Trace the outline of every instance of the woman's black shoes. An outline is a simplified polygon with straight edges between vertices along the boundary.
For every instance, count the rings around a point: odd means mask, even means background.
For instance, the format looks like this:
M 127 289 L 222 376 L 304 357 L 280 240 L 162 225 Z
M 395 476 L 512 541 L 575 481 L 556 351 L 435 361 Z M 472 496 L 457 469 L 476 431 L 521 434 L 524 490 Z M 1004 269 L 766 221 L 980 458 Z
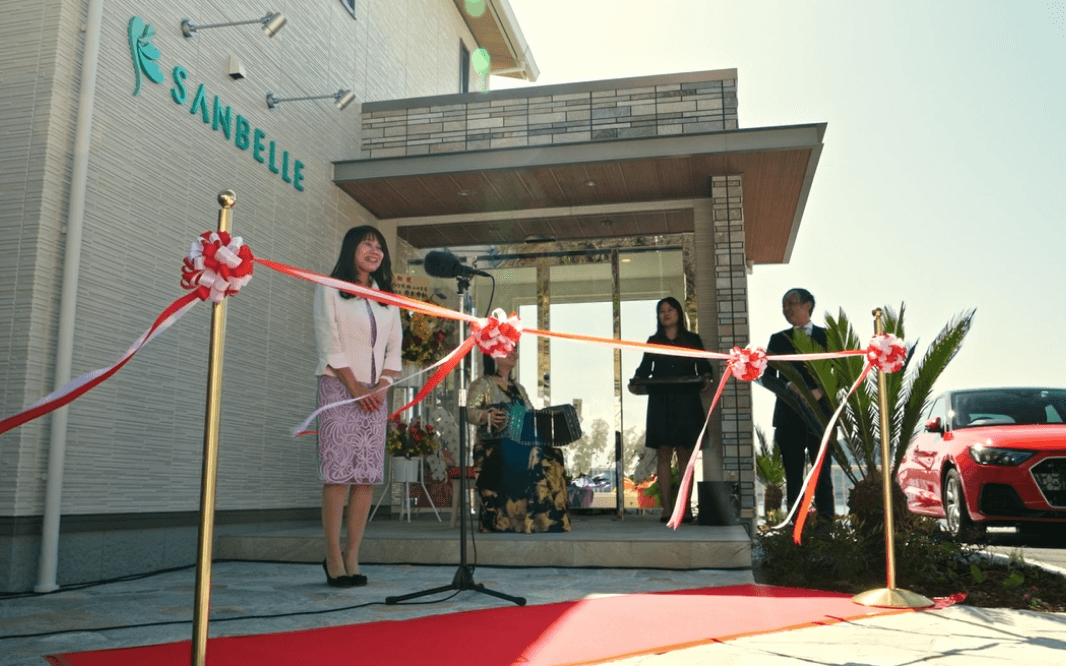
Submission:
M 332 587 L 358 587 L 368 585 L 368 580 L 366 576 L 358 574 L 354 575 L 347 575 L 335 577 L 330 576 L 328 569 L 326 560 L 324 559 L 322 565 L 326 575 L 328 585 Z
M 322 565 L 326 575 L 328 585 L 332 587 L 352 587 L 360 583 L 355 582 L 351 576 L 343 575 L 345 576 L 332 577 L 329 573 L 326 560 L 324 558 Z M 360 576 L 363 580 L 363 585 L 367 584 L 365 576 Z

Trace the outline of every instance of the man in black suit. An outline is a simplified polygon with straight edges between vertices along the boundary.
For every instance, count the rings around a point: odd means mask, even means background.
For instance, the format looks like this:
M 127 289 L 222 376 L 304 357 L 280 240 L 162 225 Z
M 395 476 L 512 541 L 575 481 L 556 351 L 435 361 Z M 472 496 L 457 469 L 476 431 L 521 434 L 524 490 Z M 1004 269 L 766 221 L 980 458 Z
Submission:
M 812 463 L 816 459 L 822 433 L 813 433 L 800 414 L 779 396 L 776 403 L 773 418 L 775 440 L 780 448 L 786 475 L 786 485 L 788 504 L 790 508 L 797 502 L 803 482 L 806 455 Z M 794 288 L 785 293 L 782 302 L 783 314 L 791 327 L 772 335 L 767 348 L 768 355 L 796 354 L 793 338 L 800 330 L 824 348 L 827 344 L 826 329 L 814 325 L 810 319 L 816 301 L 810 292 L 801 288 Z M 831 519 L 835 514 L 835 505 L 830 466 L 831 459 L 827 456 L 815 489 L 814 504 L 820 517 Z M 792 362 L 792 366 L 797 370 L 813 396 L 827 407 L 813 377 L 803 362 Z M 780 373 L 771 366 L 766 371 L 766 375 L 776 380 Z M 789 382 L 786 388 L 800 394 L 800 388 Z

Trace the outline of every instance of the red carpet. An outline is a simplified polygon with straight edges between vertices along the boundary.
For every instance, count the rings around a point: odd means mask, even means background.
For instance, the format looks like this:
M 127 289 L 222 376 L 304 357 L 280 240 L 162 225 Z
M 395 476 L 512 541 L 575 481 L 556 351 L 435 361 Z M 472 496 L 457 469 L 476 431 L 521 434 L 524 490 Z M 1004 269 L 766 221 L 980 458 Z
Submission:
M 769 586 L 745 585 L 658 593 L 624 595 L 536 606 L 495 608 L 396 621 L 386 621 L 284 633 L 208 639 L 206 656 L 209 666 L 277 666 L 349 663 L 400 666 L 496 666 L 513 664 L 560 665 L 592 664 L 625 657 L 662 652 L 751 635 L 828 624 L 852 619 L 911 611 L 865 607 L 852 603 L 849 595 Z M 54 666 L 187 666 L 191 660 L 191 642 L 49 656 L 45 657 Z

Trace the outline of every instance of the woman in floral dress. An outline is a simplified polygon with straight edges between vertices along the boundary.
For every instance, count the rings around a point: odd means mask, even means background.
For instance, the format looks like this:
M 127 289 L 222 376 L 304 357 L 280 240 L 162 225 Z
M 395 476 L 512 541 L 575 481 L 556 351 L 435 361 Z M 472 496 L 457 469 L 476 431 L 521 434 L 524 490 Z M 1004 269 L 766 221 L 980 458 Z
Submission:
M 561 450 L 536 440 L 528 419 L 522 419 L 524 426 L 517 421 L 525 411 L 532 410 L 532 405 L 524 388 L 512 378 L 518 356 L 516 347 L 507 357 L 497 359 L 484 355 L 484 375 L 472 383 L 468 390 L 468 420 L 478 427 L 479 434 L 474 446 L 474 468 L 478 474 L 476 486 L 480 497 L 480 529 L 484 532 L 568 532 L 571 528 L 568 512 L 564 460 Z

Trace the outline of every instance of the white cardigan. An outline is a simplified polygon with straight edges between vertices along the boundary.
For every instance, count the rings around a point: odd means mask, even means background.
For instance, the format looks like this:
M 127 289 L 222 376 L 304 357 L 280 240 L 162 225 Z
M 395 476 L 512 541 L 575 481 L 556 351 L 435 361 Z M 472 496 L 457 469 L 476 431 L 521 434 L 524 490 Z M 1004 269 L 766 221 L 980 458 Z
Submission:
M 336 289 L 318 285 L 316 289 L 313 312 L 318 356 L 318 364 L 315 374 L 336 376 L 327 366 L 334 368 L 349 367 L 358 381 L 367 384 L 374 380 L 371 376 L 371 356 L 367 352 L 370 348 L 370 316 L 367 311 L 367 301 L 359 297 L 344 299 Z M 377 332 L 376 342 L 372 351 L 379 379 L 383 370 L 398 371 L 402 370 L 402 325 L 399 308 L 394 305 L 385 307 L 374 301 L 369 301 L 376 322 Z

